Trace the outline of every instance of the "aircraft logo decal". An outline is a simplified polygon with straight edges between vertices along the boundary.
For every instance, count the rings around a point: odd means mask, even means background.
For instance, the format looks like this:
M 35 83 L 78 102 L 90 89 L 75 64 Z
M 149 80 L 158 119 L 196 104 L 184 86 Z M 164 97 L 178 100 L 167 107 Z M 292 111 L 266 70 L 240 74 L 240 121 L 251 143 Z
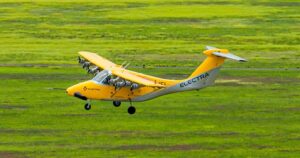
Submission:
M 189 85 L 197 82 L 209 76 L 209 74 L 207 73 L 203 74 L 202 74 L 196 77 L 182 83 L 180 83 L 180 87 L 185 87 Z

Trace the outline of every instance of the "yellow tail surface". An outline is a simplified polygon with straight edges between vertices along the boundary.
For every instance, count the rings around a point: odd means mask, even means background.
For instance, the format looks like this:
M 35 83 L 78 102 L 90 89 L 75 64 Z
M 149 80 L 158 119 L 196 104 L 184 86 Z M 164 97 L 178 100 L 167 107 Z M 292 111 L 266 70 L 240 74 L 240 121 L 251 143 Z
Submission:
M 207 50 L 203 51 L 204 54 L 208 56 L 207 57 L 199 66 L 189 77 L 190 78 L 192 78 L 198 75 L 216 68 L 221 66 L 226 58 L 235 60 L 243 62 L 244 62 L 247 60 L 240 57 L 234 55 L 230 53 L 229 52 L 227 49 L 220 49 L 208 46 L 207 45 Z

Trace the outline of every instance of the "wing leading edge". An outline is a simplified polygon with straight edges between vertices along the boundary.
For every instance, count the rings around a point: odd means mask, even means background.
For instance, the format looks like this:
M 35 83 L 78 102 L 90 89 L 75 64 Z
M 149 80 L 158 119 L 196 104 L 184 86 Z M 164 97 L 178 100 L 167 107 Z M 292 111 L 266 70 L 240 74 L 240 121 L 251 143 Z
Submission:
M 118 66 L 118 65 L 94 53 L 84 51 L 80 51 L 79 54 L 84 58 L 95 65 L 102 69 L 110 69 L 110 68 Z

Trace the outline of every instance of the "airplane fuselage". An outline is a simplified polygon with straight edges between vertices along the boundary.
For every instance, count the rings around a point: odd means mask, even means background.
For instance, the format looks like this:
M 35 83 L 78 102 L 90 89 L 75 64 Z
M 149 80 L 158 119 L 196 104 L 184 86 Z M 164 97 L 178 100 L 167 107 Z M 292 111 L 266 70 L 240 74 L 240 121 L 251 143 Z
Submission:
M 70 95 L 74 95 L 74 92 L 84 97 L 82 98 L 97 100 L 121 101 L 143 101 L 148 100 L 164 95 L 177 92 L 193 90 L 200 89 L 208 86 L 213 84 L 215 80 L 217 74 L 220 68 L 217 68 L 199 75 L 189 79 L 183 80 L 177 80 L 177 82 L 165 88 L 152 87 L 148 87 L 144 86 L 137 89 L 130 89 L 130 87 L 123 87 L 117 88 L 114 86 L 106 84 L 92 80 L 85 81 L 68 88 L 66 92 Z

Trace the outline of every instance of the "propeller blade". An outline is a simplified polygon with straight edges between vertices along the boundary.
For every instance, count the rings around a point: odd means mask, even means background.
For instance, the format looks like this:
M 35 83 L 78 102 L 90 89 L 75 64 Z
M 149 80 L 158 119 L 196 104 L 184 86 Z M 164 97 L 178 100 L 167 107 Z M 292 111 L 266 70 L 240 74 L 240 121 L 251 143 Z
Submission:
M 82 64 L 80 63 L 82 63 L 82 58 L 81 60 L 80 56 L 78 56 L 78 63 Z
M 90 62 L 84 62 L 82 66 L 82 67 L 87 69 L 88 70 L 91 64 Z

